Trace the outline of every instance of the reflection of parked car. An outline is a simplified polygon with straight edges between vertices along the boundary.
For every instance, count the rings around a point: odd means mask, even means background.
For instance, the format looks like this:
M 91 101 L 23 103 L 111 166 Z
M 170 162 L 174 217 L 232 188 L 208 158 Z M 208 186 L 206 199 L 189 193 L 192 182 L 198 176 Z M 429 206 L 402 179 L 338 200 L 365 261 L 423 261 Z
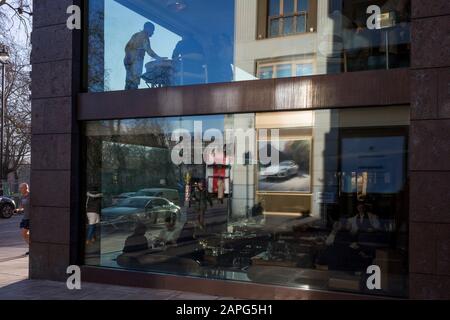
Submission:
M 150 188 L 146 189 L 142 189 L 137 192 L 136 195 L 137 196 L 158 197 L 166 199 L 178 205 L 180 203 L 179 192 L 177 189 L 155 188 Z
M 299 166 L 293 161 L 283 161 L 276 165 L 270 166 L 262 170 L 261 171 L 260 176 L 263 178 L 285 178 L 297 175 L 299 170 Z
M 136 222 L 141 222 L 147 225 L 152 224 L 163 224 L 166 216 L 170 214 L 176 214 L 178 218 L 180 215 L 180 207 L 171 202 L 166 199 L 156 197 L 136 196 L 119 201 L 116 206 L 103 209 L 101 213 L 102 225 L 111 226 L 117 229 L 122 228 L 125 224 L 125 228 L 134 228 Z
M 133 197 L 137 194 L 134 192 L 130 192 L 128 193 L 123 193 L 112 197 L 112 204 L 113 206 L 118 205 L 116 204 L 122 200 L 132 197 Z
M 14 214 L 14 209 L 15 211 L 16 207 L 14 200 L 11 199 L 6 197 L 0 197 L 0 217 L 6 219 L 7 219 L 11 218 Z

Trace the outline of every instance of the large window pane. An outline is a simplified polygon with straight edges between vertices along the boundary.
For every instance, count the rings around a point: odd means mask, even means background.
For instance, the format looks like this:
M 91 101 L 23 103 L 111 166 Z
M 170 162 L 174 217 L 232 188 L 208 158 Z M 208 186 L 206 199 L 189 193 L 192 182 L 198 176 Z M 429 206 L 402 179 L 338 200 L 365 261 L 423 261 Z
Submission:
M 408 291 L 408 235 L 407 152 L 409 107 L 383 107 L 374 108 L 184 117 L 88 122 L 85 129 L 86 171 L 86 199 L 83 203 L 86 225 L 85 263 L 89 265 L 215 279 L 261 283 L 291 287 L 404 297 Z M 366 285 L 370 266 L 379 266 L 381 287 L 374 290 Z
M 270 25 L 270 35 L 273 36 L 278 36 L 280 33 L 279 28 L 280 30 L 280 20 L 282 20 L 278 18 L 276 19 L 271 19 L 269 23 Z
M 269 67 L 262 67 L 260 68 L 259 77 L 261 79 L 269 79 L 273 78 L 273 67 L 271 66 Z
M 286 64 L 282 65 L 278 65 L 276 66 L 277 72 L 276 71 L 277 78 L 291 77 L 292 75 L 292 65 L 290 64 Z
M 266 7 L 258 7 L 264 1 L 228 0 L 219 1 L 201 0 L 164 1 L 154 0 L 143 1 L 133 0 L 89 0 L 87 67 L 87 90 L 95 92 L 152 88 L 250 80 L 260 79 L 257 67 L 260 61 L 279 63 L 288 63 L 294 57 L 305 55 L 314 57 L 314 74 L 326 74 L 367 70 L 402 68 L 410 66 L 410 0 L 353 1 L 349 0 L 316 2 L 304 0 L 269 0 Z M 382 15 L 377 17 L 367 11 L 370 5 L 377 5 Z M 258 18 L 249 20 L 249 16 Z
M 280 0 L 269 0 L 269 16 L 276 16 L 280 15 Z
M 296 31 L 299 33 L 305 33 L 306 31 L 306 17 L 305 15 L 301 15 L 296 17 Z
M 286 15 L 294 13 L 295 10 L 294 5 L 295 1 L 293 0 L 283 0 L 283 14 Z
M 296 69 L 297 67 L 296 74 L 298 76 L 309 76 L 313 74 L 313 65 L 310 63 L 306 63 L 308 64 L 297 64 Z
M 297 11 L 300 12 L 304 12 L 308 11 L 309 4 L 309 0 L 297 0 Z M 331 2 L 333 1 L 328 1 Z
M 284 35 L 291 34 L 294 32 L 294 17 L 288 17 L 283 19 L 283 33 Z

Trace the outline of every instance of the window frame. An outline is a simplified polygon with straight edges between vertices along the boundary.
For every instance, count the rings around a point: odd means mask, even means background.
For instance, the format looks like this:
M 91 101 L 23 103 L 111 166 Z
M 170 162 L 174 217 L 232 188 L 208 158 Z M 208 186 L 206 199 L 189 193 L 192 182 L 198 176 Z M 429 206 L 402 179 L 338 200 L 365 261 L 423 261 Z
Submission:
M 296 75 L 297 65 L 302 64 L 312 64 L 312 75 L 316 75 L 316 61 L 315 57 L 294 57 L 290 60 L 281 60 L 283 59 L 275 60 L 257 61 L 256 76 L 259 80 L 270 79 L 276 79 L 281 77 L 277 77 L 277 71 L 278 71 L 277 67 L 280 65 L 291 65 L 291 77 L 297 77 L 310 76 L 308 75 Z M 261 68 L 272 67 L 272 78 L 260 78 L 260 74 Z
M 311 2 L 310 0 L 306 0 L 308 4 L 308 8 L 307 11 L 298 11 L 298 4 L 300 0 L 294 0 L 294 12 L 287 14 L 284 13 L 284 0 L 279 0 L 280 4 L 279 10 L 280 14 L 278 15 L 270 15 L 270 5 L 272 0 L 268 0 L 267 21 L 267 38 L 273 38 L 282 37 L 301 34 L 305 34 L 310 32 L 308 29 L 308 19 L 310 18 Z M 293 33 L 284 33 L 284 27 L 286 18 L 293 18 L 293 22 L 292 27 Z M 297 31 L 297 18 L 302 16 L 305 18 L 305 31 L 301 32 Z M 279 20 L 278 27 L 278 32 L 276 35 L 272 35 L 271 30 L 272 21 Z

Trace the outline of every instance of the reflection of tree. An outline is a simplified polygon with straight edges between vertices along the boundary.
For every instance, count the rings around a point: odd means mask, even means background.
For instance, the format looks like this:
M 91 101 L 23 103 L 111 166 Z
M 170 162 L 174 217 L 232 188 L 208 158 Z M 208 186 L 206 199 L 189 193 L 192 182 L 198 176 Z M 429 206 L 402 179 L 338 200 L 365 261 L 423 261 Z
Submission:
M 31 0 L 0 0 L 0 42 L 3 42 L 3 35 L 11 35 L 11 29 L 15 28 L 20 30 L 22 27 L 28 41 L 31 30 L 32 2 Z
M 101 187 L 102 157 L 102 153 L 99 151 L 102 150 L 102 139 L 98 137 L 87 137 L 86 142 L 87 146 L 86 155 L 86 175 L 87 191 L 101 191 Z
M 97 170 L 97 175 L 103 175 L 103 181 L 104 191 L 108 194 L 116 194 L 124 192 L 132 192 L 144 188 L 161 187 L 176 188 L 178 170 L 171 161 L 170 137 L 168 133 L 170 132 L 166 121 L 151 119 L 138 119 L 134 120 L 128 120 L 110 121 L 102 122 L 102 129 L 107 131 L 107 135 L 102 136 L 103 142 L 101 145 L 95 145 L 96 153 L 100 155 L 102 163 L 102 170 Z M 162 179 L 167 183 L 161 184 Z M 98 156 L 92 155 L 93 159 Z
M 105 51 L 104 44 L 104 10 L 101 8 L 96 8 L 93 6 L 100 6 L 96 1 L 91 5 L 89 15 L 89 27 L 88 50 L 89 63 L 88 72 L 88 81 L 89 91 L 96 92 L 109 91 L 109 72 L 105 70 L 104 55 Z
M 309 140 L 296 140 L 287 142 L 285 148 L 284 153 L 289 156 L 289 158 L 296 162 L 300 169 L 300 170 L 304 171 L 309 172 L 310 168 L 310 160 L 311 144 Z
M 3 157 L 3 170 L 0 174 L 1 179 L 6 179 L 9 173 L 16 173 L 21 166 L 30 162 L 31 128 L 31 89 L 30 91 L 31 80 L 30 73 L 31 69 L 29 64 L 30 52 L 29 47 L 20 45 L 18 41 L 9 33 L 5 29 L 6 26 L 1 24 L 2 20 L 0 16 L 0 46 L 5 45 L 9 53 L 9 61 L 5 68 L 5 90 L 4 95 L 5 103 L 4 112 L 5 110 Z M 1 10 L 5 7 L 0 6 Z

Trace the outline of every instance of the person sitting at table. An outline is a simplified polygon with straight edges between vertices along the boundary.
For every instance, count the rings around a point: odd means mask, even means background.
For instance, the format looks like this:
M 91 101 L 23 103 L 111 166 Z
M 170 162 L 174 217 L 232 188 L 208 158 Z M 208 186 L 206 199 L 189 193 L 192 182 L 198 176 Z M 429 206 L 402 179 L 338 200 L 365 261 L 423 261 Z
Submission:
M 357 214 L 353 217 L 348 219 L 348 228 L 353 236 L 359 232 L 370 232 L 375 231 L 380 229 L 380 223 L 378 218 L 374 213 L 368 212 L 367 207 L 364 203 L 359 203 L 357 206 Z
M 148 250 L 148 240 L 145 235 L 146 233 L 146 227 L 143 223 L 138 223 L 132 235 L 131 235 L 126 239 L 123 251 L 125 253 L 139 252 L 143 251 Z

